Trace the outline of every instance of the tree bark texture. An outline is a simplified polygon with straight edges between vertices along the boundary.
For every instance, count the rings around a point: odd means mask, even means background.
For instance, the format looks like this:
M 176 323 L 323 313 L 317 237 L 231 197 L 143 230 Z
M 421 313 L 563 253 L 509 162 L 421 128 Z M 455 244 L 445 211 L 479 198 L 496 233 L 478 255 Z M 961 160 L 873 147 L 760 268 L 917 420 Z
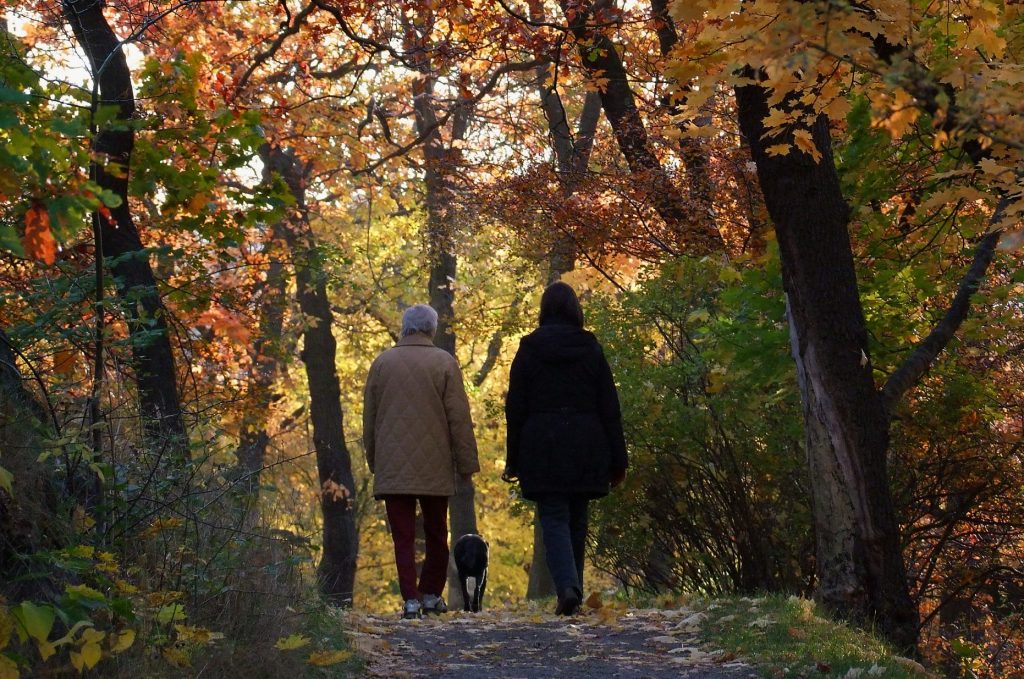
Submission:
M 723 251 L 724 241 L 714 225 L 699 217 L 683 198 L 652 149 L 629 82 L 627 72 L 614 43 L 608 36 L 588 23 L 593 16 L 593 3 L 587 2 L 571 7 L 567 0 L 561 0 L 560 4 L 567 17 L 570 30 L 575 38 L 582 67 L 593 77 L 605 83 L 600 90 L 602 107 L 615 135 L 620 150 L 625 158 L 631 172 L 646 189 L 646 193 L 657 212 L 679 239 L 687 244 L 689 255 Z
M 335 364 L 337 346 L 332 330 L 333 314 L 327 293 L 326 280 L 321 271 L 311 266 L 318 259 L 305 201 L 305 188 L 309 167 L 289 150 L 270 148 L 264 151 L 267 172 L 279 175 L 286 183 L 296 200 L 295 213 L 285 232 L 296 266 L 296 292 L 301 312 L 311 322 L 303 331 L 303 347 L 299 355 L 305 367 L 310 397 L 310 412 L 321 492 L 321 506 L 323 518 L 323 554 L 317 570 L 322 595 L 332 604 L 346 606 L 351 604 L 358 556 L 358 530 L 354 515 L 355 491 L 350 455 L 345 442 L 343 414 L 340 398 L 340 386 Z
M 767 155 L 763 121 L 768 114 L 767 91 L 756 85 L 736 89 L 740 127 L 753 156 L 768 212 L 774 223 L 781 254 L 783 284 L 787 297 L 792 347 L 802 399 L 816 543 L 817 596 L 826 606 L 858 624 L 874 626 L 901 650 L 916 648 L 919 615 L 909 595 L 887 469 L 888 420 L 881 396 L 875 386 L 867 346 L 867 330 L 858 292 L 848 228 L 849 211 L 840 190 L 832 156 L 828 119 L 820 115 L 809 131 L 823 157 L 819 163 L 795 148 L 782 157 Z
M 112 122 L 98 131 L 93 138 L 92 150 L 99 159 L 90 168 L 97 184 L 120 198 L 120 205 L 111 209 L 112 220 L 97 216 L 101 224 L 102 252 L 111 261 L 117 292 L 126 310 L 132 350 L 132 361 L 145 430 L 149 440 L 161 450 L 187 455 L 187 438 L 181 410 L 174 359 L 163 306 L 150 263 L 133 220 L 128 201 L 129 170 L 134 143 L 133 119 L 135 115 L 135 103 L 129 68 L 119 41 L 103 14 L 102 0 L 63 0 L 64 14 L 89 61 L 98 90 L 98 100 L 94 101 L 94 115 L 97 107 L 115 107 L 117 112 Z
M 562 198 L 566 201 L 572 197 L 586 172 L 593 147 L 595 134 L 601 111 L 600 96 L 595 92 L 587 92 L 578 122 L 575 137 L 572 135 L 562 101 L 556 89 L 544 85 L 544 80 L 547 76 L 547 69 L 538 67 L 539 89 L 542 106 L 547 120 L 559 176 L 562 181 Z M 571 235 L 567 233 L 556 234 L 548 259 L 547 283 L 551 283 L 560 279 L 562 275 L 573 270 L 577 256 L 577 247 Z

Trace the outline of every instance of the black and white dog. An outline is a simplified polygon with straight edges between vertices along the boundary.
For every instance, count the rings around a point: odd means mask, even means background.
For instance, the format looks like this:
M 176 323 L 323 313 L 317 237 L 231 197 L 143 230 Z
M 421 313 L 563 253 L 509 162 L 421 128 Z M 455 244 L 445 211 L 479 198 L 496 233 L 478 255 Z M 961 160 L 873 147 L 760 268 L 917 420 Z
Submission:
M 482 607 L 482 602 L 487 580 L 488 562 L 488 545 L 480 535 L 468 534 L 460 537 L 456 542 L 453 548 L 453 556 L 458 573 L 463 597 L 465 611 L 479 612 Z

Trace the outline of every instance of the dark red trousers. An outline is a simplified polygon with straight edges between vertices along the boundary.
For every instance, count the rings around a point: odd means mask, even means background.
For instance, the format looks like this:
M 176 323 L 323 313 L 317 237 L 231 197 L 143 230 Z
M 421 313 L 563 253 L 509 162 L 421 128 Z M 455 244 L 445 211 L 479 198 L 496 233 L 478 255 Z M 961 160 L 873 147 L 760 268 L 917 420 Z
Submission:
M 423 594 L 442 595 L 446 582 L 449 556 L 447 523 L 448 497 L 438 496 L 384 495 L 385 506 L 393 540 L 401 593 L 404 600 L 417 599 Z M 422 510 L 425 539 L 425 558 L 418 586 L 416 581 L 415 526 L 417 500 Z

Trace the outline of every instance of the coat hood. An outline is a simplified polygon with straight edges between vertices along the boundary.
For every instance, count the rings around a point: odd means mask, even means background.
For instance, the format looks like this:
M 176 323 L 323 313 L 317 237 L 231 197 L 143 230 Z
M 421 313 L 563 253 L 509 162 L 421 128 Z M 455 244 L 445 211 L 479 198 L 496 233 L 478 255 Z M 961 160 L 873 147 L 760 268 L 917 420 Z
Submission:
M 546 324 L 538 328 L 522 339 L 521 343 L 535 353 L 543 361 L 557 362 L 576 361 L 585 359 L 600 351 L 598 342 L 595 336 L 590 332 L 571 325 L 561 324 Z

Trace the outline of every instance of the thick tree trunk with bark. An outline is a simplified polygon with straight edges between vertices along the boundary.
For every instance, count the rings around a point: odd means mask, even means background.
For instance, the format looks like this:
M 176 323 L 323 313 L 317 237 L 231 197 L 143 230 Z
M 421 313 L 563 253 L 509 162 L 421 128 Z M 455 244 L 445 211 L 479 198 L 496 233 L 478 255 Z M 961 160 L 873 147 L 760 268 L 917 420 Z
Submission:
M 783 282 L 787 297 L 792 346 L 803 404 L 806 442 L 817 549 L 818 598 L 829 608 L 861 625 L 873 625 L 900 649 L 914 649 L 917 638 L 917 611 L 909 595 L 887 471 L 888 419 L 879 391 L 875 387 L 867 346 L 867 331 L 858 292 L 848 229 L 849 210 L 841 193 L 833 161 L 827 117 L 819 116 L 810 131 L 823 157 L 819 163 L 795 149 L 785 156 L 768 156 L 765 141 L 763 120 L 768 113 L 766 91 L 759 86 L 746 86 L 736 92 L 741 131 L 751 149 L 767 207 L 775 226 L 782 263 Z
M 296 199 L 296 212 L 285 232 L 296 266 L 297 296 L 301 312 L 310 323 L 303 331 L 303 346 L 300 356 L 305 368 L 310 396 L 310 411 L 317 462 L 323 519 L 323 554 L 317 570 L 321 591 L 329 603 L 346 606 L 351 604 L 358 556 L 358 530 L 354 515 L 355 489 L 350 456 L 345 441 L 339 382 L 335 364 L 337 346 L 332 331 L 333 315 L 323 274 L 309 265 L 318 259 L 305 201 L 305 188 L 309 168 L 289 150 L 270 148 L 264 150 L 265 171 L 281 176 Z
M 187 455 L 187 438 L 180 405 L 175 364 L 163 306 L 152 270 L 130 211 L 128 200 L 129 171 L 135 136 L 131 126 L 135 113 L 135 104 L 129 68 L 117 37 L 104 17 L 101 0 L 63 0 L 64 14 L 89 61 L 99 92 L 93 107 L 114 107 L 118 114 L 94 135 L 92 146 L 94 154 L 108 162 L 93 162 L 91 169 L 93 179 L 103 188 L 109 190 L 121 199 L 120 205 L 111 209 L 112 220 L 99 216 L 102 245 L 96 249 L 114 262 L 112 269 L 117 290 L 126 310 L 132 350 L 132 361 L 145 430 L 150 441 L 160 449 Z
M 565 0 L 560 3 L 569 20 L 569 27 L 576 41 L 582 67 L 593 77 L 606 83 L 600 92 L 602 106 L 631 172 L 646 191 L 647 196 L 660 216 L 681 241 L 687 243 L 689 255 L 723 251 L 725 243 L 714 225 L 703 219 L 688 205 L 653 151 L 620 55 L 611 39 L 589 23 L 593 18 L 593 3 L 581 3 L 573 7 Z

